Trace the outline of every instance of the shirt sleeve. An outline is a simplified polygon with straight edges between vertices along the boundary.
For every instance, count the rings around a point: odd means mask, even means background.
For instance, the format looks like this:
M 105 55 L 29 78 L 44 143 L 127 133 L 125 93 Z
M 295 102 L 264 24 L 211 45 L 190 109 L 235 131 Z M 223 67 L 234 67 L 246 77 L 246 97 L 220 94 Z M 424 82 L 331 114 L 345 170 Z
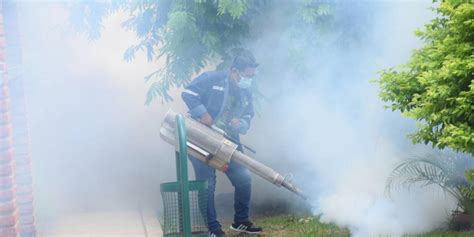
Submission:
M 207 73 L 203 73 L 192 81 L 185 89 L 182 93 L 181 96 L 183 100 L 187 106 L 192 117 L 200 117 L 207 112 L 207 109 L 203 103 L 204 96 L 209 90 L 211 84 L 210 79 Z

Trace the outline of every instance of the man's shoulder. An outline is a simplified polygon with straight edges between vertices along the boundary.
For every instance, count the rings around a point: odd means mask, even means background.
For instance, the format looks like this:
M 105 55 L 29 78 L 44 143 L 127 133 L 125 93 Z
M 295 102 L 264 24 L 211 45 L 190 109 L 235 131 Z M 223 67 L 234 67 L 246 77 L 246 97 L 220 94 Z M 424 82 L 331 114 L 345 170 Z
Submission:
M 206 71 L 201 74 L 201 76 L 206 77 L 213 81 L 220 81 L 225 79 L 226 77 L 227 79 L 227 72 L 225 71 Z

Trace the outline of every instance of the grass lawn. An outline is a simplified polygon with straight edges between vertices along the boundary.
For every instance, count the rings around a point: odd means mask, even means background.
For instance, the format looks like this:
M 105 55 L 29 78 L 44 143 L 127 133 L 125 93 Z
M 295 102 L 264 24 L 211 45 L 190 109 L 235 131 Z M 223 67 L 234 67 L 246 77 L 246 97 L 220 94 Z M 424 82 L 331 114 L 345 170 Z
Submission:
M 286 215 L 284 216 L 277 216 L 260 218 L 255 221 L 265 230 L 265 233 L 257 236 L 286 237 L 350 237 L 350 233 L 348 229 L 338 227 L 334 225 L 320 223 L 318 217 L 298 216 L 290 216 Z M 415 235 L 407 235 L 404 237 L 474 237 L 474 231 L 470 231 L 468 232 L 437 232 Z M 232 235 L 234 232 L 226 228 L 226 232 L 230 236 L 256 236 L 254 235 L 247 235 L 243 234 L 237 235 Z M 379 237 L 385 237 L 384 235 Z

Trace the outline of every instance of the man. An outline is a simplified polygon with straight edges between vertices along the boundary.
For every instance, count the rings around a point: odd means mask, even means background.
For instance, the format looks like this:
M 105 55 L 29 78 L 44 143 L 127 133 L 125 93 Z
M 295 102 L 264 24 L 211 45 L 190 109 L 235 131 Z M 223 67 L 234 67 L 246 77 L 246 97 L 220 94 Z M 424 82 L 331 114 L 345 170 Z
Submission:
M 236 141 L 240 142 L 240 138 L 239 134 L 245 134 L 249 128 L 251 120 L 254 115 L 252 100 L 252 94 L 249 90 L 258 65 L 252 53 L 246 50 L 242 50 L 234 59 L 229 71 L 220 71 L 204 72 L 192 81 L 182 94 L 182 98 L 189 109 L 189 113 L 191 116 L 207 126 L 216 126 L 224 131 Z M 249 221 L 249 209 L 251 193 L 251 178 L 248 169 L 236 163 L 231 160 L 228 166 L 228 171 L 225 173 L 235 189 L 234 200 L 234 208 L 235 210 L 234 221 L 230 228 L 235 231 L 253 234 L 259 233 L 263 230 Z M 208 180 L 208 208 L 207 212 L 208 220 L 208 226 L 211 237 L 226 237 L 217 218 L 214 202 L 214 196 L 216 181 L 215 169 L 209 166 L 195 158 L 191 156 L 189 158 L 194 168 L 197 180 Z M 238 150 L 243 151 L 242 147 L 240 144 Z

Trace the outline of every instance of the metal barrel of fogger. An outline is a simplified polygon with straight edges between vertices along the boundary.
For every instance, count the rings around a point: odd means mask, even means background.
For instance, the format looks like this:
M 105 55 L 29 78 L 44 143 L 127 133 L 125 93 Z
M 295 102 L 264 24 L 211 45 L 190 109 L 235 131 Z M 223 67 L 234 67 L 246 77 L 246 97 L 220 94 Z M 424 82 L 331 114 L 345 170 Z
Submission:
M 265 165 L 255 160 L 243 153 L 237 150 L 238 145 L 226 139 L 223 135 L 200 123 L 184 115 L 186 125 L 187 135 L 188 153 L 196 158 L 221 171 L 226 172 L 227 168 L 227 163 L 231 160 L 246 167 L 252 172 L 256 174 L 275 185 L 279 187 L 283 187 L 305 199 L 306 198 L 300 189 L 299 189 L 282 175 Z M 175 118 L 177 114 L 170 109 L 166 115 L 164 120 L 160 129 L 160 136 L 167 142 L 174 145 L 174 136 Z

